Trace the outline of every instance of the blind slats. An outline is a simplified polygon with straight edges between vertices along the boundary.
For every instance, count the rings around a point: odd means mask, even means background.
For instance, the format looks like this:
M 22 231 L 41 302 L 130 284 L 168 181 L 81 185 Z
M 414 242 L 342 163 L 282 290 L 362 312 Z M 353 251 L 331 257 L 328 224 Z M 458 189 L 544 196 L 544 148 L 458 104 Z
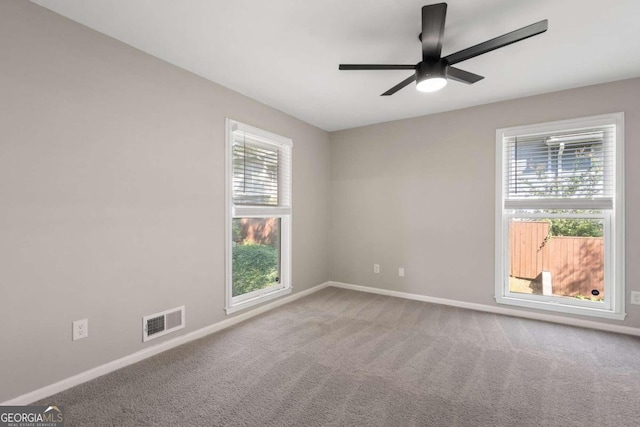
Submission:
M 233 201 L 235 205 L 254 206 L 290 207 L 290 147 L 270 142 L 264 139 L 239 130 L 233 130 L 232 160 L 233 172 Z
M 570 200 L 582 200 L 574 205 L 585 205 L 610 206 L 614 197 L 615 135 L 615 126 L 611 125 L 588 129 L 532 135 L 520 135 L 504 138 L 506 153 L 504 175 L 505 191 L 505 206 L 522 206 L 528 203 L 543 202 L 560 205 Z

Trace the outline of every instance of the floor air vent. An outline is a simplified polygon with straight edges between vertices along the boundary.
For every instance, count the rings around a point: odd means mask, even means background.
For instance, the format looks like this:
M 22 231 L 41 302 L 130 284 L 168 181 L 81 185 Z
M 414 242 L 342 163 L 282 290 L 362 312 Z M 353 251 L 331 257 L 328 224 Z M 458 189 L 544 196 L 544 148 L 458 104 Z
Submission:
M 184 328 L 185 324 L 185 306 L 179 307 L 143 317 L 143 342 L 162 336 L 179 329 Z

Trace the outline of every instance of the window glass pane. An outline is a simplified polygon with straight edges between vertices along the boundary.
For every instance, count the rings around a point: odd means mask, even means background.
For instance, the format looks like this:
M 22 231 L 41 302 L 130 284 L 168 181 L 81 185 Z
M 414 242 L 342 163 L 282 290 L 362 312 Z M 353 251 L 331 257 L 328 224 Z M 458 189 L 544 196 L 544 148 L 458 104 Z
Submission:
M 281 218 L 234 218 L 232 224 L 232 240 L 232 296 L 234 297 L 258 290 L 279 285 L 280 281 L 281 231 Z
M 512 218 L 509 223 L 509 288 L 512 293 L 534 294 L 600 302 L 604 302 L 604 224 L 602 219 L 586 218 Z

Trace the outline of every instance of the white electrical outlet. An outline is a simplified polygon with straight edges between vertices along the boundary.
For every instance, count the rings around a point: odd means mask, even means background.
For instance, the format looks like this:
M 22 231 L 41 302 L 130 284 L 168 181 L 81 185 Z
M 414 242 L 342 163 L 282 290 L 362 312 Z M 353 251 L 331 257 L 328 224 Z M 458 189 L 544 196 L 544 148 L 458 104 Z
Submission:
M 77 340 L 85 338 L 88 336 L 88 319 L 81 319 L 83 320 L 74 321 L 72 329 L 72 340 Z
M 374 264 L 374 272 L 375 274 L 379 274 L 380 272 L 380 265 L 378 264 Z
M 399 270 L 399 277 L 404 277 L 405 273 L 405 272 L 404 268 L 400 267 Z
M 640 292 L 634 291 L 632 291 L 631 294 L 631 304 L 640 305 Z

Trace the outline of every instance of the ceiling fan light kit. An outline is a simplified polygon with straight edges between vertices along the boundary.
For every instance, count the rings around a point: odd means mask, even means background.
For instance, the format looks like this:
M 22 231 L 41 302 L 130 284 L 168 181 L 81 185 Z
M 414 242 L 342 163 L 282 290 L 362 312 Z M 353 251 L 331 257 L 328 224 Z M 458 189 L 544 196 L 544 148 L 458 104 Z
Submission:
M 423 92 L 434 92 L 439 90 L 443 88 L 447 85 L 447 79 L 443 77 L 427 77 L 422 80 L 417 82 L 416 87 L 417 90 Z
M 423 92 L 433 92 L 441 89 L 446 86 L 448 79 L 472 85 L 485 77 L 451 66 L 458 63 L 545 32 L 548 28 L 548 20 L 543 20 L 538 22 L 444 57 L 441 54 L 447 6 L 446 2 L 437 4 L 422 6 L 422 32 L 419 36 L 422 46 L 422 61 L 415 65 L 371 64 L 339 64 L 339 70 L 414 70 L 414 74 L 382 94 L 380 96 L 390 96 L 415 81 L 417 90 Z
M 441 61 L 433 63 L 427 63 L 423 61 L 416 66 L 416 90 L 423 92 L 434 92 L 444 88 L 447 84 L 447 70 L 448 66 Z

